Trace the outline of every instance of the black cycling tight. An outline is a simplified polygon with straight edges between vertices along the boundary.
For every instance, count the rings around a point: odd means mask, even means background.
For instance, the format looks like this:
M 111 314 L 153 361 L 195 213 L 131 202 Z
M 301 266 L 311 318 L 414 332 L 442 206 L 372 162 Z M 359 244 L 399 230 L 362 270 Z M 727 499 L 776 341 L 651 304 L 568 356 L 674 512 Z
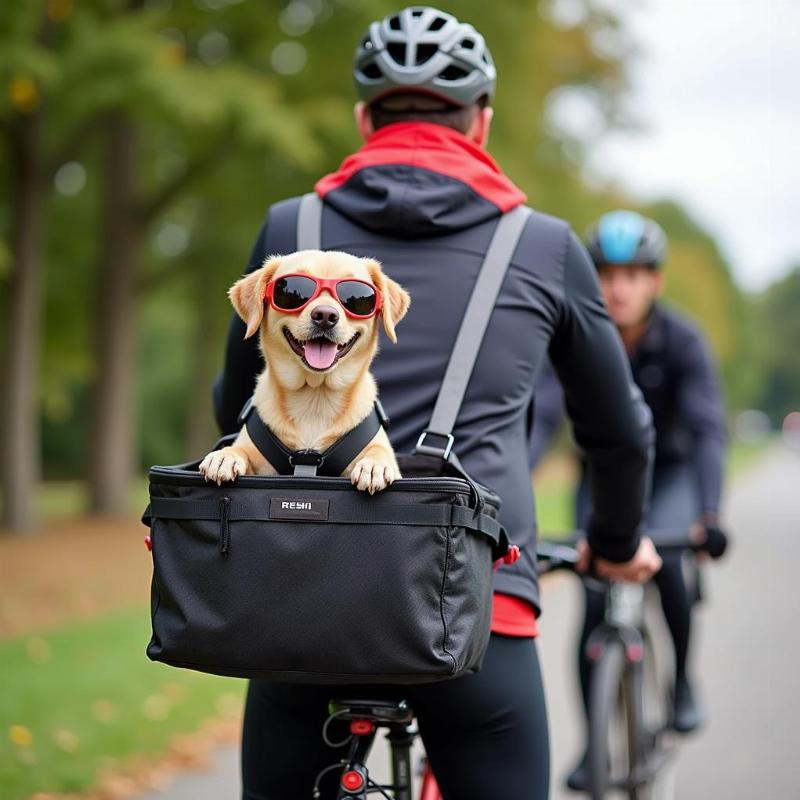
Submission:
M 662 554 L 663 566 L 653 579 L 658 586 L 662 607 L 674 646 L 676 678 L 680 679 L 685 678 L 691 628 L 691 598 L 684 579 L 680 553 Z M 591 669 L 591 664 L 584 656 L 585 646 L 591 631 L 603 622 L 605 606 L 605 592 L 585 587 L 585 615 L 578 650 L 580 685 L 585 709 L 588 708 L 588 692 Z
M 690 464 L 675 464 L 655 468 L 654 475 L 647 524 L 657 546 L 659 530 L 687 529 L 698 516 L 695 480 Z M 663 567 L 654 577 L 660 595 L 662 607 L 674 646 L 676 675 L 679 679 L 685 677 L 690 640 L 692 605 L 697 596 L 688 590 L 684 577 L 681 553 L 673 552 L 662 553 Z M 586 601 L 584 622 L 578 652 L 580 681 L 585 708 L 587 703 L 590 663 L 583 657 L 584 647 L 590 632 L 603 621 L 606 593 L 586 588 Z M 585 527 L 589 510 L 588 486 L 584 479 L 579 489 L 577 501 L 577 518 L 581 527 Z
M 435 684 L 411 686 L 332 687 L 279 684 L 252 680 L 248 691 L 242 744 L 243 798 L 247 800 L 310 800 L 316 773 L 341 758 L 342 751 L 329 748 L 322 742 L 321 733 L 330 697 L 366 697 L 406 699 L 416 712 L 422 738 L 445 800 L 546 800 L 548 795 L 549 753 L 546 713 L 535 640 L 493 635 L 480 673 Z M 335 797 L 335 775 L 322 787 L 325 800 Z M 343 729 L 331 725 L 330 736 L 335 741 L 342 738 Z M 386 746 L 381 735 L 376 741 L 376 747 Z

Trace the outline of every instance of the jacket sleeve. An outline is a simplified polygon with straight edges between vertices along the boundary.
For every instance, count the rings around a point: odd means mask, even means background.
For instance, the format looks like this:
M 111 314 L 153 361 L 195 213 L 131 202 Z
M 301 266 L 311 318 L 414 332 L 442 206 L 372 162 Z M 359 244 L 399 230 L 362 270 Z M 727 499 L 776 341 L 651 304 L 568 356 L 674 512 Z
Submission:
M 702 336 L 698 334 L 685 342 L 681 349 L 682 372 L 678 393 L 679 416 L 686 423 L 692 436 L 694 445 L 694 462 L 697 475 L 702 512 L 716 514 L 719 509 L 724 467 L 724 453 L 726 437 L 723 406 L 718 375 L 712 356 Z
M 535 386 L 532 405 L 531 426 L 529 445 L 529 458 L 531 470 L 536 467 L 551 444 L 565 415 L 563 391 L 557 376 L 550 363 L 546 362 L 543 367 Z
M 239 431 L 238 416 L 244 404 L 254 391 L 256 378 L 265 366 L 259 347 L 257 335 L 245 340 L 246 325 L 234 311 L 231 318 L 224 357 L 224 365 L 214 382 L 213 391 L 213 403 L 215 418 L 222 436 Z M 249 273 L 260 267 L 268 254 L 265 250 L 268 219 L 262 226 L 255 244 L 252 250 L 245 273 Z
M 623 562 L 632 558 L 638 548 L 641 525 L 649 492 L 654 434 L 650 412 L 632 378 L 629 363 L 618 334 L 605 309 L 595 271 L 587 253 L 575 235 L 570 232 L 564 260 L 563 305 L 550 347 L 551 360 L 563 387 L 567 411 L 572 422 L 574 437 L 584 456 L 594 505 L 585 534 L 594 553 L 610 561 Z

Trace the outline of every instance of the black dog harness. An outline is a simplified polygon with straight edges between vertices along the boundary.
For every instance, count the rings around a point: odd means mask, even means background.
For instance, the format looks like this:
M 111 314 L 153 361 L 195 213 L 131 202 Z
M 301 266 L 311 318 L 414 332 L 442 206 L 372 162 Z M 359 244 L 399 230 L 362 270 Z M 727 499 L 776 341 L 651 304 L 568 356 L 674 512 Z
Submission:
M 263 421 L 254 406 L 254 397 L 250 397 L 240 413 L 238 423 L 245 426 L 254 445 L 276 470 L 281 475 L 314 476 L 318 475 L 340 477 L 349 464 L 372 440 L 381 428 L 387 429 L 389 421 L 378 399 L 369 414 L 356 426 L 323 451 L 309 449 L 293 450 L 286 446 Z

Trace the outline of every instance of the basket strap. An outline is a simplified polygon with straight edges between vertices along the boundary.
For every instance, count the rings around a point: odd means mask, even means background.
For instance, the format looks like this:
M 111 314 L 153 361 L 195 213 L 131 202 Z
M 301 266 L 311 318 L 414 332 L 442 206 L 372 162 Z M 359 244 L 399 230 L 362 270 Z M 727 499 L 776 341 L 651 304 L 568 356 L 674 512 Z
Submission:
M 452 432 L 500 289 L 512 257 L 532 211 L 524 206 L 518 206 L 501 217 L 495 229 L 468 303 L 450 358 L 428 427 L 420 436 L 415 451 L 439 456 L 446 460 L 450 457 L 453 444 Z M 438 441 L 425 441 L 429 437 L 435 437 Z
M 377 503 L 365 504 L 361 498 L 350 499 L 343 496 L 329 506 L 327 520 L 296 519 L 292 522 L 323 522 L 335 524 L 400 525 L 451 527 L 463 527 L 485 536 L 492 542 L 494 548 L 505 551 L 507 542 L 506 532 L 498 521 L 486 513 L 476 514 L 468 506 L 457 506 L 447 503 L 431 504 L 423 503 L 407 504 Z M 155 518 L 183 520 L 221 520 L 221 510 L 219 499 L 196 500 L 184 498 L 153 497 L 145 513 L 147 525 Z M 262 499 L 258 503 L 232 499 L 227 509 L 226 518 L 230 521 L 271 521 L 269 503 Z
M 297 223 L 297 237 L 296 250 L 321 250 L 321 229 L 322 201 L 316 193 L 312 192 L 302 196 L 298 210 Z

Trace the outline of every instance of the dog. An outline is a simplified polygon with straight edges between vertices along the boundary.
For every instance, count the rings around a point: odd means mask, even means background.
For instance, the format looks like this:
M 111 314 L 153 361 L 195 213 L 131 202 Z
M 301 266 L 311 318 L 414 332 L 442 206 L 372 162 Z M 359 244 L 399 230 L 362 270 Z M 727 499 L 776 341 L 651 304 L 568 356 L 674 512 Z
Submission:
M 287 447 L 294 450 L 309 449 L 323 451 L 358 424 L 371 412 L 378 392 L 369 368 L 378 348 L 378 316 L 391 343 L 397 341 L 395 328 L 409 310 L 410 296 L 399 284 L 384 274 L 378 261 L 341 252 L 307 250 L 267 259 L 262 267 L 236 282 L 229 291 L 229 299 L 246 326 L 245 339 L 260 332 L 260 346 L 266 366 L 257 379 L 253 403 L 262 420 Z M 233 444 L 208 454 L 198 468 L 207 480 L 220 484 L 242 475 L 276 475 L 276 470 L 255 447 L 244 426 Z M 401 475 L 386 432 L 382 429 L 345 470 L 355 487 L 371 494 L 384 489 Z

